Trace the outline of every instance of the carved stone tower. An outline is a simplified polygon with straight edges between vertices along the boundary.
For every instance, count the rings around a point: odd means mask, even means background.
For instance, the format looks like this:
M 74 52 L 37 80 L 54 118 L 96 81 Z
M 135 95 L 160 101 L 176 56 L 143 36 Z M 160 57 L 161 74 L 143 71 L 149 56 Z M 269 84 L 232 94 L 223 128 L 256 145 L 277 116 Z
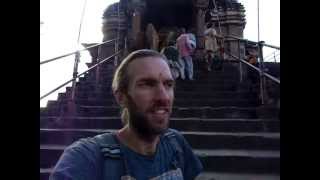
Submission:
M 120 3 L 116 3 L 109 6 L 103 14 L 103 26 L 102 31 L 104 35 L 103 39 L 104 41 L 120 37 L 120 41 L 119 48 L 127 48 L 128 51 L 144 48 L 148 48 L 147 35 L 147 26 L 151 24 L 155 31 L 159 42 L 159 50 L 170 32 L 177 32 L 182 27 L 195 34 L 197 39 L 197 51 L 201 53 L 204 48 L 204 31 L 208 22 L 211 22 L 216 25 L 215 27 L 218 33 L 224 36 L 231 35 L 242 38 L 245 25 L 245 11 L 243 6 L 235 0 L 120 0 Z M 239 55 L 237 41 L 230 38 L 224 38 L 225 50 L 235 55 Z M 105 45 L 99 52 L 100 59 L 114 53 L 114 45 Z

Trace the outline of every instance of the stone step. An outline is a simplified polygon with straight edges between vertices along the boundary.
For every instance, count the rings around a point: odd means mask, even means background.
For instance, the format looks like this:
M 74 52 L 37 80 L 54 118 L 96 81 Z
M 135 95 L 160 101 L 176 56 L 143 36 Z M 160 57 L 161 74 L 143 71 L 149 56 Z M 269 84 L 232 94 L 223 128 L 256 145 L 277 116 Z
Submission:
M 220 71 L 218 70 L 214 70 L 209 72 L 207 71 L 200 71 L 198 70 L 194 71 L 194 76 L 195 78 L 198 77 L 197 80 L 202 80 L 209 81 L 214 80 L 212 81 L 221 80 L 229 80 L 238 81 L 239 79 L 239 70 L 237 69 L 224 69 Z M 101 80 L 102 79 L 104 79 L 106 80 L 110 78 L 113 78 L 114 74 L 110 73 L 106 71 L 101 71 L 99 72 Z M 96 76 L 91 74 L 92 75 L 86 75 L 80 80 L 77 81 L 79 82 L 92 81 L 94 76 Z M 183 80 L 179 78 L 178 78 L 177 80 Z
M 176 86 L 181 86 L 181 87 L 193 85 L 191 86 L 197 86 L 214 85 L 228 84 L 232 84 L 236 85 L 239 83 L 239 79 L 238 78 L 234 79 L 216 78 L 199 78 L 192 81 L 186 80 L 176 79 Z M 95 87 L 97 84 L 93 81 L 86 80 L 84 81 L 80 81 L 76 83 L 77 85 L 84 86 L 90 86 Z
M 185 106 L 193 106 L 198 107 L 202 106 L 219 107 L 226 106 L 247 107 L 251 107 L 259 105 L 259 101 L 255 99 L 236 98 L 230 99 L 232 98 L 226 99 L 209 99 L 209 98 L 204 100 L 200 99 L 178 99 L 174 100 L 174 106 L 184 107 Z M 79 99 L 75 99 L 75 103 L 79 105 L 96 106 L 108 106 L 117 105 L 117 104 L 114 99 L 97 99 L 77 98 Z M 66 99 L 61 101 L 61 103 L 67 104 L 67 100 Z
M 246 107 L 228 106 L 224 106 L 214 107 L 204 106 L 184 107 L 174 106 L 173 109 L 172 117 L 189 118 L 187 117 L 210 118 L 246 118 L 248 119 L 261 118 L 265 119 L 274 118 L 280 119 L 280 111 L 278 107 Z M 120 116 L 120 110 L 118 106 L 95 106 L 79 105 L 77 109 L 77 114 L 80 116 L 88 116 L 92 117 L 102 116 L 106 117 L 107 116 Z M 56 107 L 44 108 L 40 111 L 40 116 L 60 116 L 61 108 L 54 106 Z
M 252 91 L 248 88 L 244 86 L 242 87 L 235 85 L 230 84 L 228 85 L 220 85 L 216 86 L 212 85 L 209 85 L 209 88 L 208 88 L 204 86 L 202 87 L 190 86 L 183 88 L 179 87 L 179 86 L 175 88 L 175 95 L 179 97 L 181 93 L 182 94 L 186 93 L 193 94 L 203 94 L 203 96 L 208 96 L 208 97 L 212 96 L 214 97 L 222 94 L 231 96 L 234 95 L 249 94 L 256 95 L 256 93 Z M 98 93 L 101 94 L 111 95 L 112 93 L 111 87 L 105 86 L 103 86 L 97 89 L 92 86 L 93 87 L 87 86 L 77 86 L 75 91 L 76 97 L 78 93 L 81 96 L 79 97 L 84 96 L 86 97 L 90 95 L 94 95 Z M 71 89 L 68 86 L 67 89 Z M 68 90 L 66 90 L 70 92 L 72 91 Z
M 220 70 L 213 70 L 209 72 L 203 67 L 203 64 L 200 64 L 194 63 L 194 75 L 195 77 L 203 75 L 213 77 L 213 78 L 217 76 L 234 77 L 239 75 L 239 64 L 224 64 L 222 69 Z M 113 74 L 110 74 L 110 68 L 102 67 L 100 71 L 100 77 L 105 77 L 109 76 L 113 77 Z
M 185 80 L 179 79 L 181 78 L 176 79 L 176 82 L 182 84 L 190 83 L 197 84 L 209 84 L 207 83 L 215 84 L 226 83 L 230 83 L 232 84 L 237 83 L 240 81 L 239 74 L 238 72 L 236 75 L 221 74 L 205 74 L 203 73 L 199 74 L 195 73 L 193 77 L 194 80 L 192 81 L 186 78 Z M 111 81 L 113 77 L 104 76 L 107 74 L 105 73 L 104 73 L 99 77 L 101 77 L 100 82 L 104 83 L 109 82 Z
M 227 72 L 228 74 L 233 73 L 238 71 L 239 67 L 239 63 L 233 63 L 225 62 L 222 64 L 222 68 L 221 70 L 217 70 L 213 69 L 212 71 L 208 72 L 206 68 L 204 68 L 204 65 L 206 65 L 202 62 L 199 63 L 199 62 L 194 61 L 193 66 L 194 66 L 193 70 L 194 74 L 199 73 L 208 73 L 212 74 L 216 73 Z M 110 68 L 111 67 L 104 66 L 100 66 L 99 68 L 101 73 L 107 73 Z
M 248 88 L 235 85 L 231 84 L 227 84 L 223 85 L 213 85 L 193 86 L 187 86 L 183 87 L 177 86 L 175 89 L 175 94 L 186 93 L 194 93 L 196 92 L 200 94 L 200 93 L 204 93 L 206 95 L 210 97 L 211 94 L 217 96 L 217 94 L 221 94 L 223 92 L 228 92 L 237 94 L 242 92 L 251 93 Z M 108 86 L 101 86 L 98 90 L 94 87 L 92 86 L 88 86 L 82 85 L 84 86 L 77 86 L 76 89 L 76 95 L 79 91 L 79 94 L 83 93 L 87 93 L 88 96 L 91 93 L 100 92 L 108 94 L 111 94 L 111 89 L 110 85 Z
M 221 99 L 228 98 L 256 98 L 257 96 L 256 94 L 249 91 L 206 91 L 209 93 L 204 93 L 201 91 L 175 91 L 175 99 L 195 99 L 193 98 L 202 99 L 206 99 L 210 98 L 214 99 L 221 98 Z M 75 93 L 76 98 L 81 98 L 94 97 L 98 99 L 113 99 L 114 97 L 112 94 L 103 92 L 104 91 L 99 92 L 89 91 L 79 91 Z M 61 96 L 61 98 L 65 98 L 67 94 L 63 93 L 59 93 L 58 97 L 59 96 Z
M 181 131 L 191 131 L 195 130 L 203 132 L 280 132 L 280 121 L 272 119 L 214 119 L 192 118 L 170 118 L 170 128 L 177 129 Z M 40 117 L 40 128 L 80 128 L 97 129 L 119 129 L 123 126 L 119 117 L 84 117 L 66 118 L 61 120 L 60 118 L 55 116 L 49 117 Z M 72 127 L 69 127 L 61 123 L 62 121 L 71 122 Z
M 250 92 L 248 87 L 244 86 L 240 86 L 236 84 L 198 84 L 194 85 L 191 84 L 187 85 L 177 85 L 175 89 L 175 94 L 179 96 L 180 93 L 193 93 L 197 92 L 199 94 L 204 93 L 216 95 L 226 92 L 228 92 L 236 94 L 247 93 L 252 94 L 252 92 Z M 76 96 L 88 96 L 89 94 L 93 94 L 97 92 L 101 94 L 105 93 L 107 91 L 108 93 L 111 85 L 110 84 L 107 86 L 103 85 L 99 87 L 97 90 L 94 86 L 88 85 L 83 85 L 77 86 L 76 91 Z M 72 92 L 67 87 L 68 91 Z
M 238 84 L 240 79 L 239 78 L 239 73 L 237 69 L 234 73 L 233 69 L 232 72 L 215 72 L 215 71 L 207 73 L 208 72 L 200 72 L 196 71 L 194 75 L 194 77 L 195 81 L 184 80 L 178 79 L 176 81 L 179 87 L 179 84 L 183 85 L 184 84 L 191 84 L 189 83 L 196 84 Z M 86 77 L 79 81 L 78 80 L 77 85 L 95 86 L 95 84 L 92 78 L 93 77 Z M 111 81 L 113 75 L 112 74 L 111 76 L 109 72 L 102 72 L 100 76 L 101 81 L 104 85 Z
M 50 100 L 47 102 L 47 106 L 45 106 L 49 108 L 53 108 L 57 107 L 58 103 L 58 102 L 54 100 Z
M 231 67 L 229 68 L 224 68 L 224 69 L 220 71 L 221 70 L 214 70 L 209 72 L 205 70 L 200 70 L 196 68 L 194 68 L 194 72 L 193 73 L 194 77 L 203 76 L 209 77 L 212 78 L 219 78 L 230 79 L 234 79 L 239 76 L 239 71 L 237 68 Z M 113 77 L 113 74 L 110 74 L 110 72 L 106 70 L 103 70 L 99 72 L 100 77 L 106 77 L 110 76 Z
M 186 84 L 191 83 L 195 85 L 199 85 L 214 84 L 216 85 L 221 84 L 237 84 L 240 82 L 240 78 L 238 76 L 232 77 L 234 76 L 224 76 L 220 75 L 215 77 L 215 78 L 208 77 L 208 75 L 196 75 L 192 78 L 194 79 L 191 81 L 188 79 L 183 80 L 179 78 L 175 80 L 177 81 L 176 82 L 177 86 Z M 110 78 L 102 77 L 100 83 L 101 81 L 102 85 L 107 84 L 109 81 L 110 83 L 112 79 Z M 85 85 L 85 84 L 87 85 L 94 86 L 94 84 L 88 82 L 90 81 L 85 81 L 78 84 Z
M 196 90 L 201 92 L 202 90 L 219 91 L 234 91 L 238 89 L 238 87 L 237 83 L 223 83 L 217 84 L 211 83 L 199 84 L 198 82 L 194 81 L 187 81 L 186 83 L 180 84 L 176 86 L 176 91 L 185 91 Z M 86 84 L 84 83 L 85 84 L 81 84 L 76 87 L 77 91 L 90 91 L 95 90 L 95 86 Z M 111 89 L 110 88 L 111 84 L 101 84 L 99 88 L 103 91 Z
M 223 172 L 229 172 L 240 173 L 238 172 L 247 173 L 271 173 L 280 174 L 280 151 L 263 151 L 241 150 L 233 150 L 225 149 L 215 150 L 197 149 L 193 149 L 194 153 L 199 157 L 204 167 L 204 171 Z M 40 146 L 40 167 L 44 169 L 45 168 L 52 168 L 56 163 L 63 152 L 66 146 L 62 145 L 55 145 L 45 144 Z
M 234 107 L 225 107 L 227 106 L 214 108 L 212 107 L 182 107 L 174 106 L 173 109 L 172 117 L 179 117 L 184 118 L 189 117 L 212 118 L 238 118 L 236 117 L 243 118 L 256 118 L 256 108 L 244 107 L 246 108 Z M 115 106 L 80 106 L 79 109 L 79 115 L 94 116 L 119 116 L 120 112 L 120 111 L 119 107 Z
M 214 150 L 194 149 L 195 154 L 199 157 L 201 161 L 204 166 L 204 170 L 206 171 L 240 173 L 270 173 L 280 175 L 280 151 L 273 151 L 239 150 L 230 150 L 228 149 Z
M 53 168 L 40 168 L 40 180 L 49 180 L 49 176 L 50 174 L 53 170 Z
M 208 118 L 247 118 L 251 119 L 254 118 L 258 118 L 257 109 L 261 108 L 251 107 L 240 107 L 230 106 L 210 107 L 206 106 L 192 107 L 183 107 L 173 106 L 172 117 L 176 117 L 185 118 L 189 117 Z M 78 115 L 83 116 L 97 117 L 98 116 L 120 116 L 120 110 L 118 106 L 90 106 L 80 105 L 77 110 Z M 58 116 L 60 112 L 58 106 L 49 110 L 44 109 L 40 112 L 40 116 Z M 272 111 L 271 107 L 267 112 L 271 112 L 275 110 L 275 106 Z M 273 118 L 271 116 L 267 118 Z M 272 116 L 275 117 L 277 116 Z
M 252 174 L 246 173 L 232 173 L 210 172 L 207 171 L 203 172 L 197 178 L 197 180 L 280 180 L 280 174 L 262 174 L 250 173 Z
M 222 65 L 224 69 L 225 70 L 229 70 L 227 69 L 233 70 L 237 68 L 238 68 L 239 64 L 238 62 L 234 61 L 224 61 L 223 60 Z M 201 67 L 204 63 L 205 62 L 199 62 L 199 61 L 194 59 L 193 62 L 194 70 L 195 72 L 198 71 L 202 70 Z M 100 67 L 102 71 L 107 69 L 108 67 L 105 65 L 104 65 L 100 66 Z
M 279 150 L 280 146 L 280 133 L 257 133 L 235 132 L 209 132 L 187 131 L 180 131 L 182 133 L 193 148 L 206 149 L 246 149 L 255 150 L 259 149 L 268 150 Z M 87 137 L 91 137 L 104 132 L 109 132 L 116 131 L 116 129 L 67 129 L 63 128 L 57 129 L 44 129 L 43 127 L 40 131 L 40 144 L 61 144 L 68 145 L 78 139 Z
M 198 85 L 213 84 L 238 84 L 239 82 L 239 78 L 234 78 L 233 76 L 229 76 L 223 77 L 222 75 L 220 76 L 212 77 L 208 76 L 204 77 L 193 78 L 196 79 L 192 81 L 185 79 L 187 80 L 183 80 L 179 78 L 177 79 L 176 80 L 176 84 L 177 86 L 190 85 L 190 83 L 194 85 Z
M 229 99 L 240 98 L 253 99 L 257 99 L 257 94 L 254 92 L 239 89 L 237 90 L 212 90 L 208 89 L 196 90 L 186 89 L 182 90 L 176 89 L 175 92 L 175 98 L 176 100 L 183 99 L 197 99 L 201 100 L 206 99 Z M 111 92 L 107 91 L 100 90 L 94 91 L 96 90 L 80 90 L 76 91 L 75 96 L 77 98 L 108 99 L 112 99 L 114 98 Z M 66 93 L 60 93 L 59 95 L 60 99 L 64 99 L 67 97 Z
M 276 174 L 260 174 L 236 173 L 224 173 L 204 171 L 197 177 L 197 180 L 280 180 L 280 175 Z M 52 172 L 53 168 L 40 168 L 40 180 L 48 180 L 49 178 L 49 174 Z
M 174 101 L 180 104 L 181 103 L 186 103 L 188 104 L 194 102 L 203 102 L 205 103 L 213 101 L 219 101 L 223 102 L 224 101 L 228 102 L 233 101 L 244 101 L 253 102 L 258 100 L 257 96 L 255 94 L 251 93 L 252 94 L 246 93 L 235 93 L 237 92 L 231 93 L 233 92 L 227 93 L 221 93 L 212 92 L 212 94 L 198 94 L 194 92 L 196 91 L 183 91 L 185 92 L 181 92 L 175 93 L 175 96 Z M 76 95 L 76 100 L 82 101 L 87 99 L 94 100 L 115 100 L 114 96 L 112 94 L 106 93 L 102 93 L 101 91 L 100 95 L 95 95 L 98 93 L 89 94 L 91 93 L 85 93 L 82 97 Z M 64 95 L 64 97 L 60 100 L 66 100 L 66 95 Z

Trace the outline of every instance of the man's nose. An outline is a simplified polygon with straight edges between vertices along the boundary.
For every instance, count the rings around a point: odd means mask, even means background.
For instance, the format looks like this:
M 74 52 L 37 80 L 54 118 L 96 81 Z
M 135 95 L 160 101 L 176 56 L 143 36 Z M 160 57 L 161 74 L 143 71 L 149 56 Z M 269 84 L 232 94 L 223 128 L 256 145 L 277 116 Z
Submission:
M 155 99 L 163 101 L 169 101 L 170 99 L 170 90 L 166 89 L 164 85 L 162 84 L 160 84 L 157 89 L 155 95 Z

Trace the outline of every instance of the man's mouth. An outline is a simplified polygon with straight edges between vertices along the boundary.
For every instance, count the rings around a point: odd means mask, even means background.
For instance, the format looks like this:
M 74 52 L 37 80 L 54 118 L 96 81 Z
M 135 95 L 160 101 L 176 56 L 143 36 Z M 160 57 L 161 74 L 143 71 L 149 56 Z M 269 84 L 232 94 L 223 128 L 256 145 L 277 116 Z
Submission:
M 155 114 L 159 114 L 159 115 L 163 114 L 167 114 L 169 112 L 169 108 L 167 107 L 155 107 L 157 108 L 152 108 L 151 112 Z
M 158 109 L 160 110 L 155 110 L 154 113 L 156 114 L 160 114 L 158 115 L 163 114 L 164 114 L 168 112 L 167 110 L 163 109 Z
M 153 117 L 157 119 L 159 118 L 160 119 L 164 119 L 168 118 L 169 114 L 169 112 L 170 112 L 168 107 L 156 107 L 158 108 L 154 108 L 150 111 Z

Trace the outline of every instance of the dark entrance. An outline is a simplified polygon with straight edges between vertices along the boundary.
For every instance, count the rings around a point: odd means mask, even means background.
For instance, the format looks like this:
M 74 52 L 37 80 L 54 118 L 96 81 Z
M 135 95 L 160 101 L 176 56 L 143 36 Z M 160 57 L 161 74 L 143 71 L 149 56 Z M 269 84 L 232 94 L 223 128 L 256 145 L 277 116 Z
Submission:
M 145 28 L 148 23 L 152 23 L 156 29 L 157 30 L 161 29 L 163 27 L 171 28 L 176 27 L 183 27 L 187 29 L 191 28 L 193 24 L 193 15 L 192 0 L 146 0 L 146 5 L 147 5 L 146 9 L 144 26 Z

